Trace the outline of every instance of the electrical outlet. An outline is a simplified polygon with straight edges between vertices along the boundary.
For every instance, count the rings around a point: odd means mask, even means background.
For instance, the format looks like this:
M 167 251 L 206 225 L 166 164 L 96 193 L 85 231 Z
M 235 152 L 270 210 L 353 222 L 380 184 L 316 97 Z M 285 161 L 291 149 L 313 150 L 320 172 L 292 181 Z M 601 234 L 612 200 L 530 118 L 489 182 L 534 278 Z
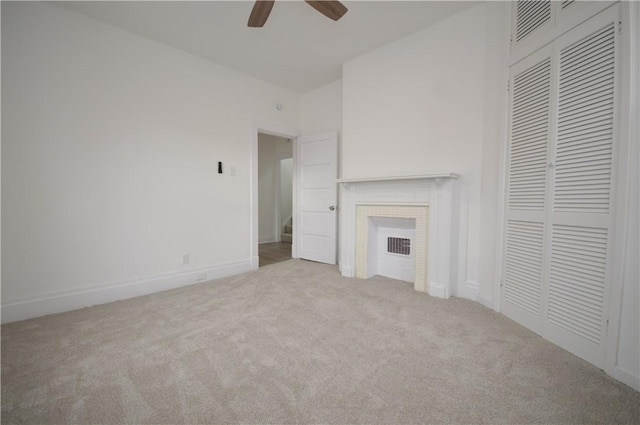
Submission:
M 183 264 L 186 265 L 190 263 L 190 255 L 191 254 L 187 253 L 183 255 Z
M 196 275 L 196 281 L 202 281 L 206 280 L 206 272 L 201 272 Z

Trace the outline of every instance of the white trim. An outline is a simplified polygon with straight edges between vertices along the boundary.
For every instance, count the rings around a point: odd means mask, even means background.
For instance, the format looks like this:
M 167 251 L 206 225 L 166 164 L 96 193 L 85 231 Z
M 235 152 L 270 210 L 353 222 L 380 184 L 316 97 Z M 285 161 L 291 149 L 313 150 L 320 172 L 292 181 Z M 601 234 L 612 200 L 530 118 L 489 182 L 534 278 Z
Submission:
M 640 391 L 640 376 L 636 375 L 629 371 L 623 368 L 616 366 L 613 371 L 612 376 L 619 381 L 627 385 L 637 391 Z
M 470 254 L 471 247 L 469 243 L 471 239 L 469 233 L 471 229 L 470 223 L 471 219 L 471 210 L 470 206 L 471 196 L 470 190 L 468 182 L 471 182 L 470 174 L 466 174 L 464 181 L 468 184 L 459 184 L 458 189 L 458 195 L 460 199 L 459 206 L 456 210 L 452 211 L 452 221 L 460 224 L 456 229 L 457 236 L 452 237 L 452 247 L 451 252 L 458 252 L 457 265 L 457 269 L 452 269 L 452 277 L 453 287 L 451 288 L 453 295 L 464 298 L 471 299 L 475 299 L 479 291 L 479 285 L 475 283 L 475 290 L 468 287 L 470 282 L 469 278 L 470 274 L 469 256 L 478 257 L 478 253 Z M 476 277 L 478 271 L 476 266 Z
M 93 287 L 67 291 L 56 292 L 38 296 L 23 300 L 2 304 L 1 311 L 1 319 L 2 323 L 12 322 L 50 314 L 58 313 L 135 297 L 191 285 L 199 282 L 231 276 L 251 271 L 251 264 L 249 260 L 221 265 L 210 266 L 183 271 L 116 283 L 108 286 Z
M 461 284 L 457 289 L 456 296 L 463 298 L 474 300 L 477 300 L 479 295 L 479 286 L 478 282 L 473 281 L 467 280 Z
M 372 182 L 380 182 L 400 180 L 416 180 L 429 179 L 452 178 L 456 179 L 461 178 L 459 174 L 451 172 L 445 173 L 435 173 L 419 175 L 397 176 L 381 177 L 359 178 L 337 179 L 336 182 L 339 183 L 349 183 Z
M 620 336 L 625 263 L 628 259 L 627 240 L 628 236 L 630 191 L 635 187 L 631 180 L 631 170 L 638 166 L 637 159 L 630 155 L 632 141 L 637 141 L 640 133 L 637 118 L 640 107 L 637 102 L 640 90 L 637 78 L 640 73 L 640 64 L 638 40 L 640 33 L 640 6 L 635 2 L 621 2 L 620 19 L 623 29 L 618 47 L 620 52 L 619 77 L 620 85 L 618 105 L 620 110 L 618 138 L 619 136 L 616 184 L 617 191 L 612 211 L 613 223 L 612 266 L 609 313 L 609 327 L 606 341 L 604 370 L 609 374 L 633 387 L 629 383 L 618 377 L 620 368 L 617 364 L 619 355 Z M 636 382 L 635 389 L 639 390 Z
M 484 297 L 482 295 L 478 295 L 475 300 L 484 306 L 495 311 L 497 311 L 495 307 L 495 305 L 494 301 Z
M 448 299 L 450 295 L 449 293 L 448 286 L 431 281 L 430 280 L 428 287 L 428 292 L 430 296 L 444 299 Z
M 509 153 L 509 124 L 508 126 L 510 94 L 508 90 L 509 78 L 509 67 L 508 60 L 510 56 L 511 14 L 505 12 L 505 16 L 508 21 L 505 29 L 503 49 L 507 52 L 503 62 L 503 74 L 505 86 L 502 91 L 502 100 L 500 112 L 500 120 L 501 136 L 499 141 L 501 149 L 501 156 L 499 160 L 498 185 L 497 198 L 498 206 L 497 210 L 496 259 L 495 265 L 496 275 L 496 279 L 493 286 L 493 300 L 480 296 L 476 299 L 482 304 L 491 308 L 497 312 L 501 312 L 502 285 L 503 277 L 503 265 L 505 258 L 505 236 L 504 232 L 506 220 L 506 192 L 507 160 Z
M 341 267 L 339 271 L 341 272 L 342 276 L 349 277 L 355 277 L 355 271 L 353 267 L 351 266 L 342 266 L 341 264 Z

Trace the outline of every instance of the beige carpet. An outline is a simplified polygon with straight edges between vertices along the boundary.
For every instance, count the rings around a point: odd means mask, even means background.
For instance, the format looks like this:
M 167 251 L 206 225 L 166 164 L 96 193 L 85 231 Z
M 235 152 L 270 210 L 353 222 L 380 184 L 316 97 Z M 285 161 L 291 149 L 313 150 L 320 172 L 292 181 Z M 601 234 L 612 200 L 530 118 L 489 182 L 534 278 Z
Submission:
M 387 423 L 640 423 L 640 394 L 606 376 L 603 372 L 546 341 L 508 319 L 476 303 L 460 299 L 440 300 L 412 290 L 411 284 L 377 277 L 367 281 L 342 278 L 335 267 L 292 259 L 244 275 L 157 294 L 2 326 L 2 424 L 73 423 Z

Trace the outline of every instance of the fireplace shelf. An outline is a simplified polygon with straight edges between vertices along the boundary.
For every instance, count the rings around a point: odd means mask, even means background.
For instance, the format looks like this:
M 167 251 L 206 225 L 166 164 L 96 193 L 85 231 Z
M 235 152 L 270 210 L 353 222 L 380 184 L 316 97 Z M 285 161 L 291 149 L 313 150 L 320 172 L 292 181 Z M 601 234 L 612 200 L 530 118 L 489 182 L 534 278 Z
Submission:
M 450 172 L 448 173 L 438 173 L 418 175 L 402 176 L 377 177 L 363 178 L 339 179 L 336 180 L 337 183 L 354 183 L 377 182 L 411 180 L 438 179 L 448 178 L 457 179 L 461 176 L 455 173 Z

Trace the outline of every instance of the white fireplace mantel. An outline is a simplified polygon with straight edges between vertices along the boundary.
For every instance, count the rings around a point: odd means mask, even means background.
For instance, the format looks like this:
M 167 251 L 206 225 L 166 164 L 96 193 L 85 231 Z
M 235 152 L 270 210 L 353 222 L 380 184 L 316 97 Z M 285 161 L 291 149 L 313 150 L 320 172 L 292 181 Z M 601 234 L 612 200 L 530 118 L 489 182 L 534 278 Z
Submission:
M 460 176 L 452 172 L 419 175 L 339 179 L 335 182 L 340 183 L 340 206 L 341 229 L 340 236 L 340 270 L 343 276 L 356 277 L 356 213 L 358 205 L 396 205 L 401 206 L 424 205 L 429 207 L 428 266 L 428 293 L 433 296 L 447 298 L 454 294 L 457 268 L 458 228 L 460 208 L 457 182 Z
M 381 182 L 400 181 L 422 180 L 437 179 L 446 179 L 448 178 L 457 179 L 461 176 L 455 173 L 450 172 L 448 173 L 437 173 L 420 175 L 400 176 L 376 177 L 361 178 L 345 179 L 337 179 L 336 182 L 344 184 L 353 183 Z

